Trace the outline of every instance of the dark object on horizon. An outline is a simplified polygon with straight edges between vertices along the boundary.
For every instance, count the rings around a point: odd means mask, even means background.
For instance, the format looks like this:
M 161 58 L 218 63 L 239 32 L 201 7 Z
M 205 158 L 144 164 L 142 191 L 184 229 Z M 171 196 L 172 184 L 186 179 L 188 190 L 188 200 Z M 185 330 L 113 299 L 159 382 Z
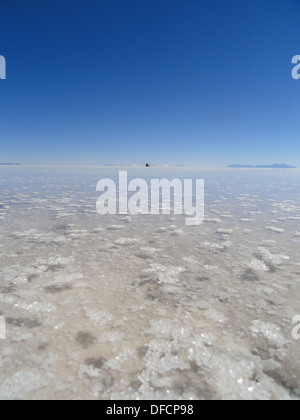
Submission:
M 148 163 L 146 163 L 146 167 L 148 168 L 152 166 Z
M 230 168 L 248 168 L 267 169 L 294 169 L 298 168 L 296 166 L 292 166 L 285 164 L 281 164 L 263 165 L 246 165 L 235 164 L 227 166 Z
M 20 163 L 0 163 L 0 166 L 20 166 Z

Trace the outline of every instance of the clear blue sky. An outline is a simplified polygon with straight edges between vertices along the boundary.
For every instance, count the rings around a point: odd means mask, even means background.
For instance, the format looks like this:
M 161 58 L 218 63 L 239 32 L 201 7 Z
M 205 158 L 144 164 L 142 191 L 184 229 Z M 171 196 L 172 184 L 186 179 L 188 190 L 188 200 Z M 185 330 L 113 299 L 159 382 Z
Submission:
M 106 163 L 129 164 L 150 162 L 158 164 L 177 164 L 217 166 L 233 163 L 286 163 L 300 165 L 300 81 L 291 79 L 292 57 L 300 54 L 300 0 L 60 0 L 12 0 L 0 3 L 0 54 L 7 58 L 7 80 L 0 80 L 0 162 L 20 162 L 24 164 L 102 164 Z

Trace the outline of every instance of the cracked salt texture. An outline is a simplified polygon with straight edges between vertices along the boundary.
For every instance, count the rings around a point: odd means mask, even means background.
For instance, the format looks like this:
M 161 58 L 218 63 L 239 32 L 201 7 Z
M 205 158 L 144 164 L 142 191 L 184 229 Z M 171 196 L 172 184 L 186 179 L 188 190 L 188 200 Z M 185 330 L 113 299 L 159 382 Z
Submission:
M 185 226 L 184 216 L 101 216 L 96 213 L 96 184 L 100 178 L 118 178 L 118 168 L 2 168 L 0 172 L 1 201 L 0 208 L 0 270 L 0 315 L 6 318 L 6 340 L 0 340 L 0 399 L 120 399 L 300 399 L 300 359 L 299 342 L 292 339 L 292 318 L 300 313 L 299 257 L 300 207 L 299 172 L 264 172 L 263 180 L 260 171 L 177 169 L 175 175 L 184 178 L 204 178 L 206 186 L 206 221 L 200 226 Z M 174 169 L 156 169 L 154 177 L 173 179 Z M 141 169 L 130 169 L 130 176 L 149 179 L 152 173 Z
M 280 228 L 275 227 L 277 226 L 267 226 L 266 229 L 274 232 L 275 233 L 283 233 L 284 231 L 284 229 Z
M 253 335 L 258 335 L 260 334 L 264 336 L 271 344 L 277 346 L 275 347 L 281 348 L 285 346 L 286 342 L 281 332 L 279 327 L 271 323 L 267 323 L 259 320 L 256 320 L 252 322 L 252 327 L 251 325 L 250 329 Z
M 264 261 L 259 260 L 255 258 L 254 258 L 249 266 L 251 268 L 255 270 L 262 271 L 269 271 L 269 269 Z
M 160 264 L 151 264 L 151 267 L 143 270 L 146 273 L 157 273 L 158 279 L 158 283 L 162 283 L 175 284 L 179 282 L 179 277 L 178 279 L 179 274 L 185 271 L 185 268 L 180 266 L 164 266 Z

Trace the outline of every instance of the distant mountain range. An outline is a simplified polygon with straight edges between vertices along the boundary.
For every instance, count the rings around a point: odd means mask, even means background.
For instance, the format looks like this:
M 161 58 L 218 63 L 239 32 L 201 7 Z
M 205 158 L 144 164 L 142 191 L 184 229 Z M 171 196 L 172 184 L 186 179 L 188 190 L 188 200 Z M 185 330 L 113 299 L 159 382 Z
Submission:
M 285 164 L 281 164 L 263 165 L 245 165 L 237 164 L 233 164 L 228 166 L 230 168 L 258 168 L 277 169 L 294 169 L 298 167 L 294 166 L 293 166 Z
M 17 163 L 0 163 L 0 166 L 18 166 L 21 164 Z

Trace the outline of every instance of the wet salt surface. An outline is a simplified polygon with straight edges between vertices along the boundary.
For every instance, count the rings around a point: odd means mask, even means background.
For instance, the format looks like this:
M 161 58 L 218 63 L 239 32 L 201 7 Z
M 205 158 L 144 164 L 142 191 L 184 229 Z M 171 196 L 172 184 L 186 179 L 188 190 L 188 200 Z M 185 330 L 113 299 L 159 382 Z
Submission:
M 204 178 L 206 183 L 206 222 L 200 226 L 185 226 L 184 216 L 101 216 L 96 213 L 96 184 L 99 179 L 118 176 L 118 168 L 0 168 L 0 269 L 0 315 L 5 316 L 7 340 L 0 340 L 0 399 L 248 399 L 300 399 L 300 342 L 292 339 L 292 318 L 300 313 L 300 269 L 299 265 L 300 225 L 300 171 L 167 169 L 129 169 L 130 177 L 167 178 Z

